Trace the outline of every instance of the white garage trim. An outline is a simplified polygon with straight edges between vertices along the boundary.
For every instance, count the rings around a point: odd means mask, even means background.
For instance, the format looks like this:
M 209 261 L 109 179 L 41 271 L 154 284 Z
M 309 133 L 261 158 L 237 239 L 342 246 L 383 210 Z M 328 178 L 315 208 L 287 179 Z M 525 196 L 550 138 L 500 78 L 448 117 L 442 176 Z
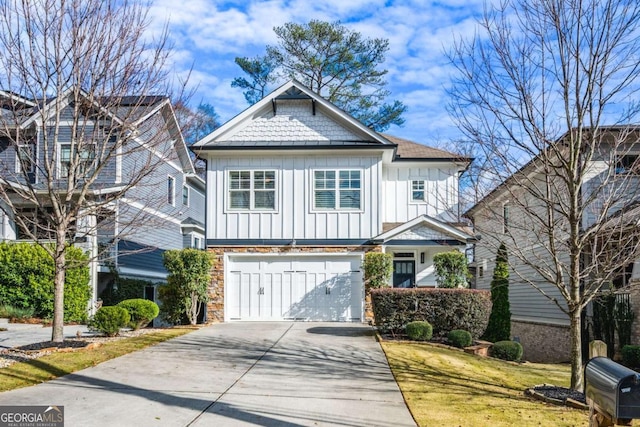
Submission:
M 352 252 L 348 253 L 292 253 L 280 254 L 224 253 L 224 321 L 244 320 L 263 321 L 286 320 L 317 321 L 361 321 L 364 317 L 364 296 L 363 275 L 361 268 L 364 252 Z

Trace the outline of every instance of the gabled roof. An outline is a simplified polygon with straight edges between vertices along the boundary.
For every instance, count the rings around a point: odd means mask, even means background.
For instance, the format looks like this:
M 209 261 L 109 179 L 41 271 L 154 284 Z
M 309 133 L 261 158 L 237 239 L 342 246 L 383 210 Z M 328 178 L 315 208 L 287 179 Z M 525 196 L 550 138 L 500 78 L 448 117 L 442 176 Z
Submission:
M 466 242 L 476 239 L 472 235 L 455 226 L 436 219 L 425 214 L 417 217 L 412 220 L 395 227 L 377 236 L 372 240 L 377 241 L 379 240 L 385 242 L 412 229 L 423 226 L 439 232 L 461 242 L 467 243 Z
M 363 124 L 296 80 L 291 80 L 275 90 L 257 103 L 251 106 L 211 133 L 192 145 L 192 149 L 197 152 L 201 150 L 224 150 L 244 148 L 276 149 L 299 148 L 366 148 L 377 147 L 387 149 L 395 149 L 396 145 Z M 244 123 L 272 111 L 275 117 L 280 103 L 294 101 L 298 102 L 306 100 L 310 102 L 309 107 L 315 114 L 316 110 L 350 130 L 355 137 L 341 140 L 315 140 L 311 139 L 299 140 L 287 140 L 286 134 L 278 141 L 262 141 L 258 140 L 244 141 L 238 141 L 230 140 L 229 136 L 239 131 Z
M 474 160 L 468 157 L 462 156 L 440 149 L 431 147 L 408 140 L 387 134 L 380 134 L 388 140 L 397 145 L 397 149 L 394 161 L 398 161 L 433 160 L 441 160 L 467 162 Z

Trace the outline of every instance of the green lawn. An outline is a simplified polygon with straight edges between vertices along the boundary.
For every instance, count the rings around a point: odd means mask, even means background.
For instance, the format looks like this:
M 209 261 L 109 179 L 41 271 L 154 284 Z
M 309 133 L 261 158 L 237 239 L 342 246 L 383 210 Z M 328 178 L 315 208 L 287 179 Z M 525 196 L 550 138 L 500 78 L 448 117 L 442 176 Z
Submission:
M 163 329 L 138 336 L 105 343 L 95 349 L 84 349 L 72 352 L 58 352 L 25 362 L 15 363 L 4 368 L 0 369 L 0 392 L 33 385 L 53 379 L 103 362 L 159 343 L 193 331 L 193 328 L 172 328 L 170 329 Z
M 546 383 L 567 387 L 570 380 L 569 365 L 539 364 L 526 363 L 522 364 L 509 363 L 490 358 L 483 358 L 458 351 L 430 345 L 394 342 L 383 342 L 382 346 L 387 355 L 392 370 L 411 412 L 420 426 L 460 426 L 464 427 L 495 426 L 588 426 L 588 412 L 544 403 L 524 396 L 524 389 L 534 385 Z

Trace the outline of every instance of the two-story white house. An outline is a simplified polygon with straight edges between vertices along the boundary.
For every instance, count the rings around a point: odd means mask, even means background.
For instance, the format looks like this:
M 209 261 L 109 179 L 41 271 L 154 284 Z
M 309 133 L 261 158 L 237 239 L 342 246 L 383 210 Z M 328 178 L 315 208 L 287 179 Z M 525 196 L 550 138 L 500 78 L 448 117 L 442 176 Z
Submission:
M 470 159 L 392 136 L 376 133 L 298 82 L 291 80 L 195 144 L 193 149 L 207 164 L 206 246 L 215 256 L 214 275 L 210 290 L 209 321 L 254 320 L 305 320 L 364 321 L 364 289 L 361 265 L 366 251 L 392 252 L 394 269 L 391 287 L 436 286 L 432 258 L 438 252 L 456 249 L 463 251 L 472 237 L 458 222 L 458 179 L 469 165 Z
M 37 239 L 43 243 L 53 238 L 47 223 L 47 213 L 51 208 L 50 198 L 68 199 L 68 205 L 82 204 L 77 220 L 70 228 L 73 232 L 67 238 L 90 254 L 91 284 L 94 304 L 104 289 L 112 284 L 114 270 L 122 277 L 142 279 L 155 283 L 164 281 L 167 273 L 162 264 L 162 253 L 166 250 L 187 247 L 204 248 L 204 210 L 205 182 L 196 173 L 169 99 L 163 96 L 131 96 L 97 99 L 72 89 L 58 96 L 34 100 L 7 92 L 0 92 L 2 135 L 0 139 L 0 175 L 5 184 L 0 214 L 0 240 L 9 241 Z M 139 296 L 156 300 L 155 286 L 149 286 Z M 15 221 L 19 217 L 30 219 L 26 221 Z

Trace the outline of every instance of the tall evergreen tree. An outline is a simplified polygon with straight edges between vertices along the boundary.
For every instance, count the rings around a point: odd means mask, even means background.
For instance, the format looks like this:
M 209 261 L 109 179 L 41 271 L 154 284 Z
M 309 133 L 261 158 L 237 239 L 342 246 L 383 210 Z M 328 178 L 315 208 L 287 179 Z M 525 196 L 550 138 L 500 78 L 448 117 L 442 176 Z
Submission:
M 496 258 L 496 263 L 491 284 L 491 297 L 493 305 L 488 325 L 483 338 L 489 341 L 494 342 L 506 340 L 510 340 L 511 328 L 511 316 L 509 300 L 509 282 L 508 257 L 506 247 L 502 242 L 498 250 Z

